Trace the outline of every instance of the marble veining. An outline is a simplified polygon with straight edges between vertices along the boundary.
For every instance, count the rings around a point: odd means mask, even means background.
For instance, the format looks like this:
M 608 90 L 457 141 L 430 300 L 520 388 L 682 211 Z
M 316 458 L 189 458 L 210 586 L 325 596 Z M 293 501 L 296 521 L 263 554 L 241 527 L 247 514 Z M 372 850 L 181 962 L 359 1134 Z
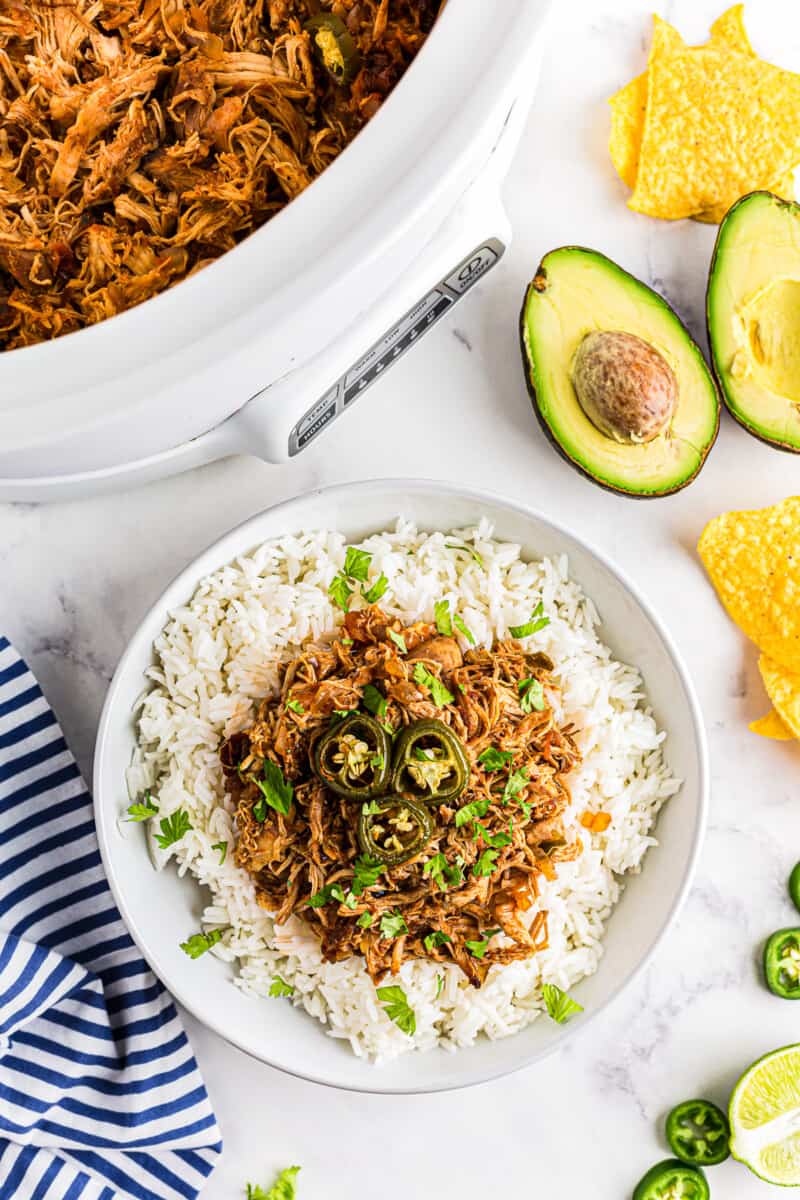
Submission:
M 631 213 L 606 158 L 606 97 L 644 64 L 652 6 L 644 0 L 573 0 L 557 7 L 537 100 L 504 193 L 516 238 L 503 261 L 462 305 L 376 385 L 350 415 L 287 467 L 238 458 L 128 493 L 52 506 L 0 505 L 0 623 L 35 669 L 88 776 L 100 706 L 116 661 L 145 610 L 184 564 L 225 530 L 272 502 L 322 484 L 383 474 L 437 477 L 492 489 L 552 514 L 612 556 L 633 577 L 669 627 L 693 675 L 708 728 L 713 781 L 711 815 L 694 889 L 652 964 L 590 1032 L 538 1067 L 468 1092 L 412 1099 L 335 1094 L 262 1068 L 189 1020 L 188 1025 L 223 1127 L 227 1154 L 205 1194 L 209 1200 L 237 1200 L 246 1180 L 267 1182 L 276 1167 L 300 1163 L 300 1200 L 345 1200 L 379 1183 L 382 1200 L 455 1195 L 471 1200 L 491 1194 L 613 1200 L 628 1195 L 642 1171 L 666 1152 L 660 1124 L 674 1102 L 698 1093 L 723 1102 L 743 1066 L 763 1052 L 799 1037 L 798 1011 L 768 995 L 759 979 L 758 953 L 766 935 L 794 919 L 784 882 L 800 851 L 800 751 L 795 745 L 764 742 L 747 732 L 747 722 L 767 711 L 753 651 L 729 623 L 705 580 L 693 549 L 705 520 L 725 508 L 758 506 L 797 491 L 799 460 L 757 443 L 726 418 L 708 464 L 693 486 L 669 499 L 638 504 L 601 492 L 565 466 L 541 437 L 531 412 L 517 347 L 517 317 L 524 287 L 546 250 L 569 241 L 597 247 L 666 293 L 696 336 L 703 338 L 705 281 L 715 230 L 689 222 L 658 224 Z M 758 50 L 783 65 L 800 69 L 800 15 L 787 0 L 748 0 L 748 25 Z M 725 0 L 677 0 L 658 6 L 693 41 L 702 41 Z M 727 1200 L 759 1200 L 769 1189 L 730 1162 L 710 1175 L 714 1194 Z

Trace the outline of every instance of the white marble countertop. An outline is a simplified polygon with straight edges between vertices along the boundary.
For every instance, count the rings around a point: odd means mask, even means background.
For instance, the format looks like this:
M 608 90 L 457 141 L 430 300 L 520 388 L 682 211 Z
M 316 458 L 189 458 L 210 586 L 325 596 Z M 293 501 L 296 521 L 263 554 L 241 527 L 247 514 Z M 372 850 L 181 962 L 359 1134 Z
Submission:
M 707 721 L 713 767 L 713 796 L 706 844 L 691 899 L 650 969 L 582 1040 L 545 1063 L 484 1087 L 426 1098 L 381 1098 L 337 1093 L 292 1079 L 251 1061 L 188 1019 L 188 1027 L 224 1131 L 226 1154 L 204 1195 L 210 1200 L 242 1197 L 245 1180 L 268 1181 L 279 1167 L 299 1162 L 302 1200 L 338 1200 L 379 1190 L 384 1200 L 457 1194 L 471 1200 L 493 1193 L 618 1200 L 666 1150 L 659 1125 L 675 1102 L 699 1093 L 723 1102 L 741 1069 L 759 1054 L 798 1038 L 798 1012 L 770 995 L 760 981 L 758 955 L 764 936 L 793 920 L 784 882 L 800 851 L 800 753 L 796 745 L 765 742 L 747 732 L 747 722 L 767 710 L 754 650 L 724 617 L 698 563 L 693 547 L 707 518 L 727 508 L 761 506 L 798 490 L 800 460 L 769 449 L 724 418 L 720 439 L 700 479 L 676 497 L 640 504 L 605 493 L 571 471 L 546 444 L 530 411 L 517 349 L 517 317 L 522 291 L 544 251 L 569 241 L 601 249 L 664 292 L 697 335 L 702 337 L 704 285 L 714 230 L 693 223 L 656 223 L 630 213 L 607 160 L 605 98 L 641 66 L 650 30 L 647 0 L 560 0 L 537 100 L 505 192 L 517 237 L 503 264 L 358 405 L 358 417 L 345 419 L 286 468 L 239 458 L 129 493 L 45 507 L 0 505 L 0 623 L 35 670 L 88 777 L 99 710 L 117 659 L 144 610 L 181 566 L 230 526 L 272 502 L 322 483 L 385 475 L 429 476 L 484 486 L 552 513 L 606 552 L 634 576 L 673 633 L 695 679 Z M 748 17 L 757 48 L 783 64 L 800 70 L 800 21 L 787 0 L 749 0 Z M 692 40 L 702 40 L 723 0 L 677 0 L 657 6 Z M 769 1191 L 743 1168 L 729 1163 L 710 1174 L 716 1197 L 755 1200 Z M 387 421 L 399 412 L 428 429 L 424 451 L 409 437 L 384 438 Z

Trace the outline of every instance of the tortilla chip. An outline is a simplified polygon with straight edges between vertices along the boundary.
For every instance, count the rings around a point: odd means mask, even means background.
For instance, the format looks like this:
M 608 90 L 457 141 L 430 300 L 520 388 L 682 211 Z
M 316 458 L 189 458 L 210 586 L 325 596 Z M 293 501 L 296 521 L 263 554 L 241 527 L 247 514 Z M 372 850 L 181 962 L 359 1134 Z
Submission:
M 612 110 L 611 131 L 609 145 L 612 161 L 622 180 L 632 191 L 635 187 L 646 112 L 648 91 L 648 72 L 645 71 L 616 93 L 609 101 Z M 737 4 L 726 11 L 711 27 L 710 44 L 751 55 L 755 54 L 745 29 L 743 18 L 743 4 Z
M 777 712 L 773 709 L 763 717 L 749 724 L 749 729 L 756 734 L 769 739 L 783 741 L 792 740 L 794 736 Z
M 800 497 L 792 497 L 776 505 L 761 510 L 726 513 L 708 523 L 700 539 L 698 551 L 720 599 L 735 623 L 764 653 L 788 671 L 800 671 Z M 780 707 L 773 699 L 776 709 L 786 719 Z
M 764 190 L 768 191 L 782 199 L 792 202 L 796 200 L 796 173 L 793 169 L 789 174 L 775 183 L 766 186 Z M 705 223 L 720 224 L 730 209 L 721 207 L 702 213 L 694 214 L 693 219 Z
M 634 211 L 668 219 L 679 219 L 699 213 L 717 213 L 766 181 L 785 177 L 800 159 L 800 76 L 748 55 L 707 47 L 691 50 L 672 27 L 657 17 L 649 62 L 648 100 L 636 185 L 628 204 Z
M 800 673 L 787 670 L 766 655 L 762 655 L 759 660 L 759 668 L 768 694 L 778 715 L 794 737 L 800 737 Z

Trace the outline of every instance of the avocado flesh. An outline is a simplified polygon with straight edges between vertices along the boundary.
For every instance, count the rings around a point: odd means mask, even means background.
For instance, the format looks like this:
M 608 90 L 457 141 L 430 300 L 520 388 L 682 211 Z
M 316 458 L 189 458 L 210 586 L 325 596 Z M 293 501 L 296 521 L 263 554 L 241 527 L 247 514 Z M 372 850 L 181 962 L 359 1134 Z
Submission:
M 599 252 L 576 247 L 565 247 L 547 254 L 527 294 L 522 313 L 521 331 L 529 385 L 540 422 L 562 453 L 582 472 L 605 487 L 634 496 L 657 496 L 681 489 L 697 474 L 717 434 L 719 403 L 714 382 L 698 347 L 669 305 L 653 291 Z M 622 331 L 637 335 L 659 351 L 675 373 L 679 390 L 675 414 L 667 430 L 647 443 L 620 443 L 598 430 L 580 407 L 572 382 L 572 363 L 583 337 L 594 331 Z
M 762 192 L 747 196 L 733 207 L 721 226 L 711 268 L 707 303 L 709 335 L 715 369 L 728 409 L 749 432 L 781 448 L 800 452 L 800 206 Z

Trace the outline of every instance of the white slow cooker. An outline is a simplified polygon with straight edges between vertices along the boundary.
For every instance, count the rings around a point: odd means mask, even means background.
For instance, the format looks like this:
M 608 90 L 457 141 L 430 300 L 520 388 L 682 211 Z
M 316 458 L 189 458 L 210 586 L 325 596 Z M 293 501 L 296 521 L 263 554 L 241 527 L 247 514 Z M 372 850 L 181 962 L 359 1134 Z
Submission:
M 376 379 L 499 261 L 511 236 L 499 191 L 530 104 L 538 73 L 550 0 L 450 0 L 430 38 L 396 90 L 358 137 L 313 185 L 247 240 L 199 273 L 128 312 L 52 342 L 0 354 L 0 499 L 47 500 L 164 476 L 231 454 L 247 453 L 278 463 L 299 453 L 334 420 L 349 410 Z

